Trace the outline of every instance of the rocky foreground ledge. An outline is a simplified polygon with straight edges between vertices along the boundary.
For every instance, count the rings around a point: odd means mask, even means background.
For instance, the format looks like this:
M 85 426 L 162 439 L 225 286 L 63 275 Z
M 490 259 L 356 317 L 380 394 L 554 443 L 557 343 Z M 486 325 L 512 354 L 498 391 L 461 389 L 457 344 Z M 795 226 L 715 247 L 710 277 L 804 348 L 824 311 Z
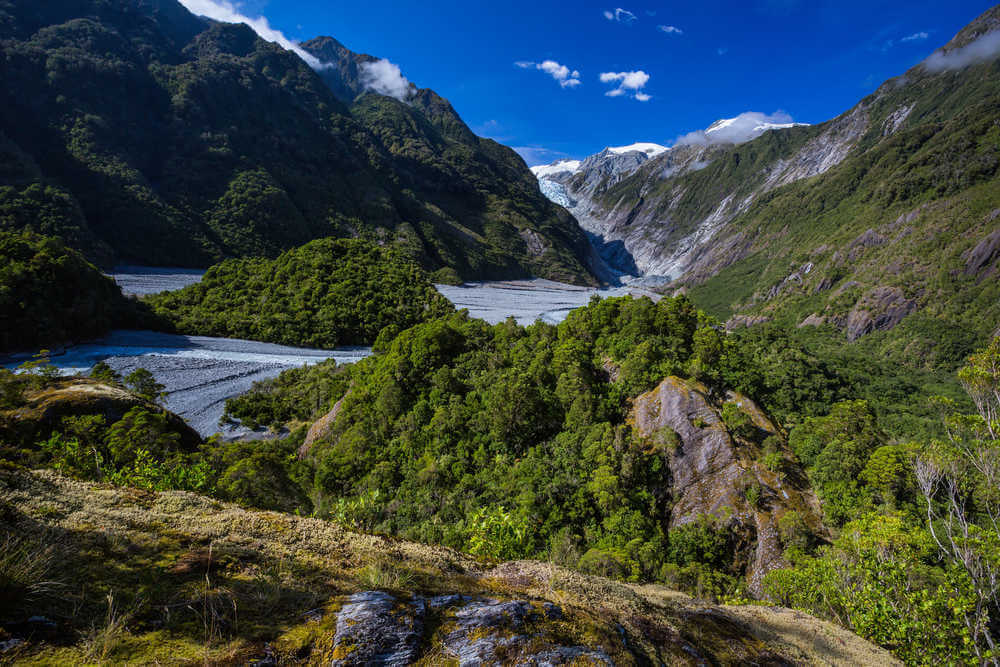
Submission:
M 452 550 L 346 531 L 332 522 L 243 509 L 184 492 L 155 493 L 77 482 L 48 471 L 0 470 L 0 539 L 4 546 L 0 569 L 0 663 L 39 664 L 131 663 L 186 664 L 462 665 L 805 664 L 897 664 L 889 654 L 840 628 L 786 608 L 712 606 L 658 586 L 633 585 L 583 575 L 532 560 L 488 565 Z

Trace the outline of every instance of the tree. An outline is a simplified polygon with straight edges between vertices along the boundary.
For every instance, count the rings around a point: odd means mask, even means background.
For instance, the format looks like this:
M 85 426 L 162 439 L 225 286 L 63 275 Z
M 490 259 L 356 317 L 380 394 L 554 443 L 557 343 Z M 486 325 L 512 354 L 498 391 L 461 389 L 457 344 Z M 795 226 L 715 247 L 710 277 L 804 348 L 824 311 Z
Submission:
M 957 375 L 978 409 L 976 415 L 947 414 L 944 419 L 946 439 L 936 442 L 916 459 L 915 467 L 918 484 L 925 501 L 928 528 L 943 558 L 967 575 L 972 584 L 975 604 L 963 617 L 973 641 L 976 655 L 981 664 L 997 664 L 998 658 L 995 630 L 990 621 L 1000 613 L 1000 446 L 998 416 L 1000 412 L 1000 337 L 982 352 L 972 355 Z M 950 401 L 940 400 L 943 407 L 951 408 Z
M 120 374 L 103 361 L 94 365 L 91 369 L 89 374 L 92 379 L 102 383 L 114 386 L 120 386 L 122 382 L 122 378 Z
M 143 368 L 138 368 L 124 378 L 125 385 L 134 393 L 152 402 L 160 402 L 166 398 L 165 386 L 157 382 L 151 372 Z

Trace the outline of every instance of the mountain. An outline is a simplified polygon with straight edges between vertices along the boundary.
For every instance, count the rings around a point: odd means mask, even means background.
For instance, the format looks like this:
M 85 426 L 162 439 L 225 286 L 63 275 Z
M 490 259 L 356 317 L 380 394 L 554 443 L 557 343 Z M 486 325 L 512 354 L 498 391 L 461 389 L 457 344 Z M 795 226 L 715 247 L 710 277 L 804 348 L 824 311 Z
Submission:
M 835 327 L 850 341 L 868 337 L 885 352 L 920 363 L 953 365 L 993 333 L 1000 318 L 1000 152 L 1000 63 L 997 51 L 1000 8 L 990 9 L 924 62 L 886 83 L 845 113 L 821 125 L 788 127 L 765 132 L 747 142 L 712 141 L 726 123 L 720 122 L 649 160 L 637 152 L 629 164 L 606 152 L 583 161 L 578 171 L 548 174 L 543 178 L 559 184 L 581 225 L 612 250 L 601 253 L 622 272 L 670 278 L 673 289 L 686 288 L 697 302 L 734 326 L 771 320 L 793 326 L 823 325 Z
M 385 61 L 351 52 L 330 37 L 302 45 L 326 64 L 314 72 L 298 55 L 262 40 L 248 26 L 217 23 L 194 16 L 174 0 L 62 0 L 37 4 L 0 0 L 0 95 L 0 227 L 58 235 L 103 266 L 118 261 L 159 265 L 206 266 L 226 257 L 269 256 L 324 236 L 365 236 L 399 243 L 411 257 L 446 280 L 539 276 L 576 283 L 595 282 L 585 263 L 591 249 L 571 216 L 544 198 L 522 159 L 509 149 L 472 133 L 447 101 L 430 90 L 409 87 L 401 92 L 383 88 L 366 79 L 367 68 Z

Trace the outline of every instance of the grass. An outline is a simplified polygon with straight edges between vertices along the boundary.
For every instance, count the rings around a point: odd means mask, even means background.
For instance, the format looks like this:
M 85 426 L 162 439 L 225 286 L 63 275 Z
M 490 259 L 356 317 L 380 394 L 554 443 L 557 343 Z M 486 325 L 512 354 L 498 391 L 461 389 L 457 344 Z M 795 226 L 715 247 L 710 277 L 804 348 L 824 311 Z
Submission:
M 63 586 L 61 581 L 50 578 L 54 572 L 59 554 L 59 543 L 46 538 L 36 539 L 20 536 L 14 533 L 9 533 L 0 539 L 0 611 L 6 611 L 20 604 L 33 602 L 47 596 L 56 595 Z M 40 508 L 44 511 L 48 508 Z
M 549 639 L 565 638 L 607 651 L 618 664 L 633 664 L 637 657 L 624 649 L 618 627 L 626 629 L 633 650 L 669 663 L 682 656 L 682 649 L 669 637 L 696 636 L 698 650 L 724 661 L 752 660 L 762 651 L 791 646 L 790 631 L 779 631 L 765 615 L 750 624 L 709 622 L 704 615 L 723 612 L 661 587 L 638 587 L 580 574 L 551 565 L 526 561 L 507 563 L 486 572 L 473 558 L 446 548 L 421 545 L 383 536 L 352 533 L 328 521 L 243 509 L 184 492 L 149 493 L 73 481 L 52 472 L 0 471 L 0 505 L 14 510 L 0 515 L 0 531 L 19 536 L 18 549 L 4 549 L 5 570 L 28 582 L 61 581 L 60 596 L 39 596 L 29 611 L 58 621 L 63 643 L 32 642 L 17 655 L 19 664 L 85 664 L 105 662 L 124 664 L 245 664 L 263 656 L 267 644 L 286 662 L 318 661 L 331 649 L 337 613 L 346 595 L 365 590 L 388 589 L 401 600 L 417 595 L 465 594 L 502 600 L 521 599 L 559 604 L 564 618 L 538 620 L 531 628 Z M 844 630 L 830 627 L 834 637 L 870 665 L 887 661 L 887 655 Z M 441 626 L 431 623 L 422 659 L 425 665 L 451 658 L 440 654 Z M 25 570 L 24 559 L 9 557 L 13 553 L 44 553 L 47 543 L 61 545 L 46 567 Z M 660 646 L 646 637 L 652 627 L 665 638 Z M 8 608 L 0 618 L 2 625 L 18 613 Z M 796 656 L 802 663 L 820 662 L 820 656 Z

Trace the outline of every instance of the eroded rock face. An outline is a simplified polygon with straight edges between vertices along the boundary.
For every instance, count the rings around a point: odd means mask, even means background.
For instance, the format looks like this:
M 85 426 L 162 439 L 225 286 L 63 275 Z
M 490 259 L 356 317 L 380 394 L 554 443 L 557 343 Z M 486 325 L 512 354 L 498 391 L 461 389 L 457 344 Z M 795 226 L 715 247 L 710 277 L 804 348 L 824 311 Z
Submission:
M 725 156 L 733 144 L 682 145 L 649 159 L 639 152 L 621 156 L 603 152 L 584 160 L 578 171 L 551 175 L 546 178 L 564 185 L 561 204 L 572 203 L 568 208 L 586 231 L 608 243 L 620 243 L 637 275 L 679 278 L 697 283 L 746 255 L 751 242 L 729 224 L 763 195 L 779 187 L 825 173 L 843 162 L 871 124 L 868 106 L 863 103 L 828 123 L 796 151 L 775 159 L 750 181 L 734 181 L 731 187 L 714 193 L 708 213 L 693 217 L 683 211 L 682 203 L 689 194 L 684 176 L 703 169 Z M 614 192 L 615 185 L 630 178 L 630 187 L 624 192 Z M 625 271 L 610 258 L 606 258 L 615 267 Z
M 856 304 L 847 316 L 846 327 L 847 338 L 852 342 L 873 331 L 891 329 L 917 308 L 916 301 L 906 298 L 901 288 L 897 287 L 877 287 L 866 293 Z
M 298 453 L 300 458 L 306 457 L 315 443 L 329 435 L 332 431 L 335 421 L 341 410 L 344 402 L 349 392 L 339 399 L 329 412 L 314 423 L 309 429 L 303 443 L 300 447 Z
M 640 436 L 655 442 L 678 442 L 677 446 L 668 453 L 673 501 L 669 519 L 670 529 L 693 522 L 704 516 L 713 517 L 719 527 L 735 532 L 743 543 L 752 545 L 746 554 L 746 575 L 750 591 L 759 596 L 764 573 L 785 566 L 778 522 L 793 510 L 816 537 L 825 538 L 819 503 L 800 470 L 794 462 L 778 429 L 755 403 L 745 396 L 730 391 L 723 402 L 735 404 L 753 425 L 735 436 L 720 417 L 720 401 L 711 398 L 708 389 L 700 383 L 670 376 L 654 390 L 637 398 L 633 406 L 632 421 Z M 781 472 L 772 471 L 757 461 L 762 453 L 759 443 L 766 439 L 779 446 L 788 463 Z
M 1000 260 L 1000 230 L 995 230 L 974 247 L 963 254 L 962 258 L 965 262 L 965 275 L 971 276 L 986 272 L 992 264 Z M 991 222 L 1000 216 L 1000 208 L 988 218 Z
M 351 665 L 379 665 L 387 667 L 401 667 L 417 661 L 426 647 L 444 660 L 466 666 L 513 664 L 552 665 L 579 663 L 594 665 L 613 665 L 611 658 L 602 650 L 555 641 L 537 628 L 542 622 L 562 620 L 563 612 L 558 605 L 520 600 L 504 601 L 457 594 L 427 598 L 419 596 L 401 599 L 383 591 L 368 591 L 349 596 L 337 616 L 332 665 L 339 667 Z

